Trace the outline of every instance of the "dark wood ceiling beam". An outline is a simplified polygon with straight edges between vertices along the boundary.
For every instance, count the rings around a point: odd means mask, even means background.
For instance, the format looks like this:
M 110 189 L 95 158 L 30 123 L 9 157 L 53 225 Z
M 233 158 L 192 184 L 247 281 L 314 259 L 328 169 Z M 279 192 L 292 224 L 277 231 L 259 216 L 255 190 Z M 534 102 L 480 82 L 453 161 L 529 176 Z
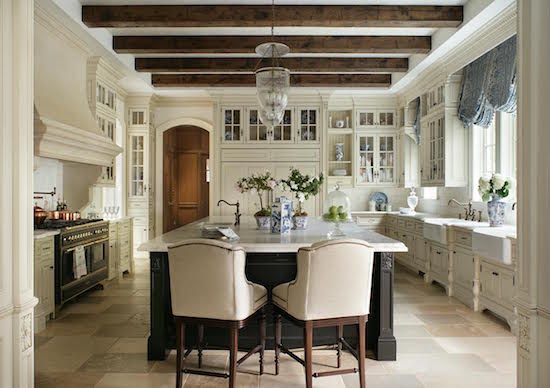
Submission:
M 406 72 L 408 68 L 408 58 L 339 58 L 291 57 L 279 59 L 279 63 L 287 68 L 293 73 L 313 72 L 322 73 L 364 73 L 371 72 L 379 73 Z M 140 72 L 163 73 L 233 73 L 237 72 L 252 73 L 258 65 L 259 58 L 135 58 L 135 69 Z M 261 66 L 267 66 L 271 64 L 270 60 L 265 60 L 260 63 Z
M 188 54 L 253 54 L 256 46 L 272 39 L 268 36 L 114 36 L 113 41 L 113 49 L 118 53 L 125 53 L 142 54 L 146 53 L 161 54 L 171 53 Z M 289 46 L 291 54 L 339 54 L 400 53 L 404 54 L 427 53 L 431 50 L 431 36 L 276 36 L 275 40 Z
M 178 87 L 182 88 L 187 87 L 201 88 L 214 87 L 255 87 L 255 76 L 251 74 L 152 74 L 152 84 L 156 87 Z M 296 87 L 332 87 L 355 88 L 378 87 L 387 87 L 391 86 L 391 74 L 385 74 L 300 74 L 298 75 L 291 75 L 291 86 Z
M 112 6 L 90 5 L 82 7 L 82 21 L 89 27 L 125 28 L 130 27 L 270 27 L 272 22 L 271 6 L 267 5 L 118 5 Z M 277 5 L 275 9 L 275 25 L 289 27 L 456 27 L 463 22 L 463 6 L 367 5 Z

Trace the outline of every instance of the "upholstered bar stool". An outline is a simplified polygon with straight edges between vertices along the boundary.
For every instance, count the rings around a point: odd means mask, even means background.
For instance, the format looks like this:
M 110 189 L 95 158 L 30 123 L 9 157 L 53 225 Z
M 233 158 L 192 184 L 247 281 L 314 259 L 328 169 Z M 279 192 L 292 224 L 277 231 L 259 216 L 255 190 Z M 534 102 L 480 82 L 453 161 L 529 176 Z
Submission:
M 279 358 L 280 352 L 286 353 L 305 367 L 306 387 L 312 388 L 312 378 L 339 374 L 359 372 L 360 387 L 365 388 L 365 370 L 366 324 L 369 315 L 374 249 L 362 240 L 339 240 L 321 241 L 308 248 L 299 249 L 297 256 L 297 275 L 294 281 L 276 286 L 273 290 L 273 301 L 275 308 L 275 373 L 279 374 Z M 358 360 L 358 368 L 312 373 L 312 353 L 313 329 L 320 327 L 338 327 L 338 368 L 340 368 L 340 351 L 343 344 Z M 281 338 L 281 314 L 304 329 L 304 356 L 303 360 L 282 345 Z M 343 337 L 343 325 L 358 325 L 358 350 L 353 349 Z
M 172 310 L 176 323 L 177 371 L 176 388 L 182 387 L 182 372 L 229 378 L 229 388 L 236 387 L 236 367 L 253 354 L 260 353 L 260 374 L 263 374 L 263 360 L 265 345 L 265 316 L 264 307 L 267 301 L 267 290 L 262 286 L 248 281 L 245 274 L 245 266 L 246 254 L 244 249 L 221 241 L 204 239 L 192 239 L 168 250 Z M 187 369 L 183 370 L 184 359 L 191 352 L 192 347 L 185 352 L 185 325 L 197 325 L 199 329 L 199 338 L 204 327 L 223 327 L 229 330 L 230 365 L 229 374 Z M 256 314 L 259 318 L 259 344 L 239 360 L 237 358 L 239 329 L 245 327 L 251 317 Z M 202 338 L 198 339 L 199 360 L 202 352 Z

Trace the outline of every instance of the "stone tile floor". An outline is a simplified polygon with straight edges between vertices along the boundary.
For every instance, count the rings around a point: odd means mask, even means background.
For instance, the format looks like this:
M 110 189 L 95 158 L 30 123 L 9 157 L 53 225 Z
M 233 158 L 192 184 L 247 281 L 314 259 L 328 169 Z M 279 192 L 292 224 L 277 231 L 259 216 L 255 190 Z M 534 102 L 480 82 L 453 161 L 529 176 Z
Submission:
M 443 290 L 435 285 L 426 285 L 421 278 L 397 266 L 395 277 L 395 335 L 398 341 L 398 360 L 394 362 L 383 362 L 367 359 L 367 384 L 368 388 L 387 387 L 434 387 L 503 388 L 516 386 L 516 341 L 505 324 L 488 314 L 475 313 L 457 300 L 446 296 Z M 91 292 L 65 307 L 57 320 L 48 322 L 46 329 L 35 336 L 35 387 L 40 388 L 116 388 L 121 387 L 144 388 L 172 388 L 175 384 L 175 354 L 161 362 L 148 362 L 146 355 L 146 344 L 149 327 L 149 273 L 147 260 L 136 260 L 136 273 L 106 286 L 104 290 Z M 304 387 L 303 367 L 287 357 L 283 356 L 280 376 L 273 376 L 273 352 L 266 352 L 266 374 L 258 376 L 257 356 L 249 359 L 239 368 L 238 387 Z M 321 388 L 354 388 L 359 386 L 357 374 L 314 379 L 314 386 Z M 227 380 L 194 375 L 185 375 L 184 387 L 227 387 Z M 204 368 L 228 369 L 228 352 L 213 350 L 204 352 Z M 314 351 L 314 369 L 325 370 L 334 366 L 336 360 L 334 350 L 318 349 Z M 344 367 L 355 366 L 353 357 L 344 352 Z M 188 365 L 196 365 L 196 357 L 194 352 L 187 361 Z

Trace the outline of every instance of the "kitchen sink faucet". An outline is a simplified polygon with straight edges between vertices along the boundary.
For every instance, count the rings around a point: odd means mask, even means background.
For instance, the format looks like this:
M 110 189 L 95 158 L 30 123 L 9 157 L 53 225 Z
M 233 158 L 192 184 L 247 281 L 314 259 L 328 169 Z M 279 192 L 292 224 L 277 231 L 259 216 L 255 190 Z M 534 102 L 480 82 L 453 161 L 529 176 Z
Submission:
M 219 207 L 222 202 L 230 206 L 234 206 L 236 207 L 235 218 L 235 222 L 234 224 L 235 226 L 240 225 L 240 219 L 241 215 L 239 211 L 240 207 L 240 205 L 238 201 L 235 203 L 230 203 L 225 200 L 222 199 L 218 201 L 217 206 Z
M 472 208 L 472 200 L 467 203 L 462 203 L 453 198 L 453 199 L 449 200 L 448 205 L 449 207 L 453 203 L 455 203 L 460 206 L 464 206 L 465 214 L 465 220 L 470 220 L 475 221 L 475 217 L 476 213 L 475 209 Z M 481 222 L 481 217 L 482 213 L 480 210 L 479 213 L 478 221 Z M 461 218 L 461 214 L 459 214 L 459 218 Z

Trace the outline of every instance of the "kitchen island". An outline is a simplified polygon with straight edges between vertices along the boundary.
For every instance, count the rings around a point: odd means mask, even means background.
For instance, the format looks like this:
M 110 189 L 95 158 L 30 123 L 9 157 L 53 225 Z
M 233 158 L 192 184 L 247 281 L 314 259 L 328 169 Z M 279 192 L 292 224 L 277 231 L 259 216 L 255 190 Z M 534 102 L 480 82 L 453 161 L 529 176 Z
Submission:
M 270 300 L 273 286 L 295 279 L 296 273 L 296 253 L 300 247 L 307 247 L 318 241 L 325 240 L 327 232 L 331 230 L 332 224 L 311 218 L 307 230 L 303 231 L 293 230 L 291 234 L 284 236 L 256 229 L 255 220 L 251 217 L 243 218 L 240 225 L 232 227 L 241 239 L 232 243 L 244 248 L 247 252 L 246 275 L 249 280 L 266 286 Z M 148 359 L 153 360 L 165 359 L 169 351 L 175 348 L 175 329 L 173 317 L 171 313 L 169 273 L 167 252 L 170 247 L 175 246 L 187 239 L 201 238 L 201 229 L 205 224 L 232 226 L 232 217 L 208 217 L 164 234 L 141 245 L 138 250 L 150 252 L 151 300 L 151 328 L 148 343 Z M 394 252 L 407 252 L 406 246 L 400 242 L 360 227 L 353 223 L 348 223 L 341 227 L 347 238 L 361 239 L 372 245 L 375 251 L 370 312 L 367 328 L 367 350 L 371 350 L 378 360 L 396 360 L 396 340 L 393 334 L 393 284 Z M 288 348 L 303 347 L 302 330 L 283 320 L 283 342 Z M 257 327 L 255 321 L 239 332 L 239 346 L 244 349 L 253 347 L 257 342 Z M 229 341 L 226 333 L 216 328 L 205 328 L 205 340 L 209 347 L 224 347 Z M 337 328 L 316 329 L 314 336 L 314 346 L 335 344 L 337 340 Z M 272 311 L 268 308 L 267 348 L 273 348 Z M 357 329 L 353 327 L 345 327 L 344 335 L 350 343 L 357 344 Z M 186 334 L 186 343 L 195 344 L 195 333 L 189 329 Z M 198 289 L 196 297 L 200 299 L 202 290 Z

